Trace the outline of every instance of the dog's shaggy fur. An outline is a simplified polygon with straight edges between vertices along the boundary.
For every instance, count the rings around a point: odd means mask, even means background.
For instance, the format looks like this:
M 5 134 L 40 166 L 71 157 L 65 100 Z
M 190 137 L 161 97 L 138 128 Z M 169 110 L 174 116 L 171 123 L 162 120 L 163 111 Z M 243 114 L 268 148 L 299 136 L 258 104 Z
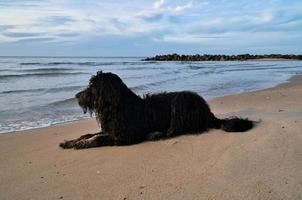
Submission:
M 205 100 L 197 94 L 189 91 L 163 93 L 148 95 L 142 98 L 131 91 L 116 74 L 99 72 L 91 78 L 88 87 L 76 95 L 79 104 L 85 112 L 95 113 L 97 120 L 101 126 L 102 132 L 94 134 L 88 134 L 74 140 L 66 141 L 59 145 L 63 148 L 75 148 L 77 149 L 113 145 L 129 145 L 139 143 L 148 140 L 154 140 L 166 138 L 189 133 L 200 133 L 212 128 L 221 128 L 226 131 L 231 132 L 241 132 L 249 130 L 253 127 L 253 122 L 247 119 L 243 119 L 235 117 L 228 119 L 219 119 L 214 116 Z

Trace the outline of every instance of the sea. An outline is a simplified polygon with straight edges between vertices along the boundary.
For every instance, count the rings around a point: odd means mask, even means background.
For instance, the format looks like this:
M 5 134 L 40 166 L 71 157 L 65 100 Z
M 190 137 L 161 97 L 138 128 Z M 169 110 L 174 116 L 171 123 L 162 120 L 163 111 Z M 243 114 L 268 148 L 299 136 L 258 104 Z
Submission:
M 83 114 L 74 97 L 76 93 L 82 90 L 86 87 L 91 76 L 98 71 L 117 73 L 127 85 L 131 89 L 136 93 L 142 96 L 149 93 L 157 93 L 167 91 L 178 91 L 187 90 L 194 91 L 201 95 L 208 100 L 216 97 L 269 88 L 285 82 L 294 75 L 302 73 L 302 61 L 233 61 L 217 62 L 213 61 L 201 62 L 171 62 L 141 61 L 145 58 L 137 57 L 0 57 L 0 133 L 6 133 L 29 129 L 51 126 L 51 125 L 73 121 L 90 117 L 89 114 Z

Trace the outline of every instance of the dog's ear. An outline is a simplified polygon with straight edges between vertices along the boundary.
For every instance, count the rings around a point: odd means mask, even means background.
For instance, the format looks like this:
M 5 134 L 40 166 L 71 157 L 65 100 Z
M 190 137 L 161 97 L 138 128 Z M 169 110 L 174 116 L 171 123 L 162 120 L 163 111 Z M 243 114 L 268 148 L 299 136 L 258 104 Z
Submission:
M 95 85 L 99 84 L 104 77 L 105 74 L 107 74 L 102 72 L 104 71 L 98 71 L 96 75 L 92 75 L 89 81 L 89 86 L 87 87 L 99 87 Z

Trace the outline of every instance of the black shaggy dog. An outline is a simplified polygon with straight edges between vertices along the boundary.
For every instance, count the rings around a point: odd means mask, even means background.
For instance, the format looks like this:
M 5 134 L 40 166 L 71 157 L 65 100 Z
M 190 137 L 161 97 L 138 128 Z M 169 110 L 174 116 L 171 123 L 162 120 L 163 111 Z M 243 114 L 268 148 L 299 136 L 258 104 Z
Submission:
M 74 148 L 78 149 L 102 146 L 117 145 L 129 145 L 139 143 L 148 140 L 155 140 L 190 133 L 199 133 L 211 128 L 222 129 L 228 132 L 241 132 L 249 130 L 253 127 L 253 122 L 247 119 L 236 118 L 223 119 L 219 119 L 214 116 L 205 100 L 197 94 L 189 91 L 163 93 L 146 95 L 143 99 L 129 89 L 116 74 L 99 72 L 94 77 L 93 75 L 87 88 L 75 95 L 85 114 L 88 110 L 90 114 L 95 113 L 97 120 L 101 126 L 102 132 L 93 134 L 84 135 L 77 139 L 63 142 L 59 145 L 63 148 Z

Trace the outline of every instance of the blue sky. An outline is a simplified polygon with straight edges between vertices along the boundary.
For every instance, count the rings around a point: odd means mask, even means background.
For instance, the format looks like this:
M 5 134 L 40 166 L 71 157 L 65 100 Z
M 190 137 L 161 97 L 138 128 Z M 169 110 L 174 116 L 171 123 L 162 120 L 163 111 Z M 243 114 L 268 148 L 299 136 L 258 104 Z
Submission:
M 39 56 L 145 56 L 157 54 L 175 53 L 186 54 L 206 53 L 213 54 L 238 54 L 242 53 L 261 54 L 269 53 L 302 54 L 302 0 L 296 0 L 239 0 L 235 1 L 227 0 L 147 0 L 132 0 L 128 1 L 122 0 L 109 1 L 95 0 L 0 0 L 0 55 Z

